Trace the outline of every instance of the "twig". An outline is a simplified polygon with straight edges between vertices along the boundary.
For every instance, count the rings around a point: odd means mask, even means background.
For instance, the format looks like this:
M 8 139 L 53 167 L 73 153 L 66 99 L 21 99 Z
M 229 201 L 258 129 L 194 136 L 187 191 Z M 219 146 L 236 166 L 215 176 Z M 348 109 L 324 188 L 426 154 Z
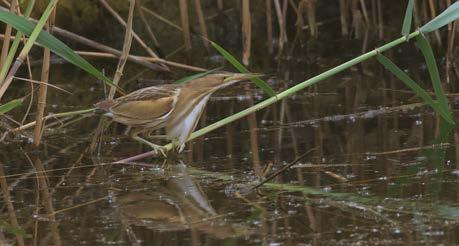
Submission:
M 126 29 L 124 39 L 123 50 L 118 62 L 117 69 L 114 76 L 113 83 L 117 86 L 122 76 L 124 68 L 127 61 L 127 57 L 129 56 L 129 52 L 131 47 L 133 35 L 134 34 L 132 30 L 133 16 L 135 5 L 135 0 L 129 0 L 130 7 L 129 8 L 128 21 L 126 25 L 125 24 Z M 116 87 L 111 87 L 110 90 L 109 94 L 108 99 L 113 99 L 116 91 Z M 106 4 L 105 0 L 99 0 L 102 2 Z
M 75 111 L 59 113 L 55 114 L 50 114 L 43 118 L 45 121 L 52 118 L 61 117 L 71 116 L 75 115 L 79 115 L 88 113 L 92 113 L 96 110 L 93 108 L 89 109 L 87 109 Z M 34 121 L 29 123 L 13 129 L 9 131 L 12 133 L 13 133 L 28 129 L 36 125 L 36 121 Z
M 118 13 L 104 0 L 99 0 L 99 1 L 104 8 L 106 8 L 109 13 L 121 24 L 127 29 L 128 25 Z M 139 36 L 133 31 L 131 26 L 132 37 L 133 36 L 137 43 L 139 43 L 142 47 L 150 56 L 155 58 L 159 58 L 159 57 Z M 167 70 L 169 69 L 166 67 L 162 67 Z
M 141 56 L 129 55 L 130 58 L 142 59 L 142 60 L 154 62 L 163 63 L 167 65 L 179 68 L 185 69 L 190 71 L 203 72 L 207 71 L 207 69 L 199 67 L 187 65 L 185 64 L 169 61 L 161 58 L 154 58 Z M 111 58 L 118 58 L 118 56 L 113 54 L 100 52 L 78 51 L 76 51 L 76 53 L 82 56 L 90 57 Z
M 141 9 L 147 13 L 151 15 L 161 21 L 171 26 L 180 31 L 182 31 L 182 28 L 171 21 L 165 18 L 153 11 L 147 8 L 142 6 Z
M 276 172 L 270 175 L 264 180 L 260 183 L 252 188 L 252 190 L 259 188 L 261 186 L 267 182 L 271 180 L 277 176 L 281 173 L 293 166 L 310 153 L 311 153 L 313 149 L 311 149 L 298 157 L 293 161 Z
M 146 28 L 149 35 L 154 44 L 155 48 L 160 56 L 161 56 L 161 49 L 160 44 L 151 28 L 151 27 L 148 22 L 141 7 L 142 6 L 141 1 L 142 0 L 136 0 L 137 8 L 136 8 L 139 15 Z

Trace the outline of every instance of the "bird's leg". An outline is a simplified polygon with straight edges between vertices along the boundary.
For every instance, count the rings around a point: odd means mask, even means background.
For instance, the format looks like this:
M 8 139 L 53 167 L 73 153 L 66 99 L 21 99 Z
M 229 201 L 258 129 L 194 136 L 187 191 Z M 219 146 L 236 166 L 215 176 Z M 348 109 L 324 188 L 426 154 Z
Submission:
M 135 140 L 139 142 L 147 145 L 151 147 L 155 153 L 156 154 L 158 154 L 159 151 L 163 156 L 167 158 L 167 156 L 165 152 L 165 148 L 162 146 L 154 144 L 136 135 L 132 136 L 131 136 L 133 140 Z

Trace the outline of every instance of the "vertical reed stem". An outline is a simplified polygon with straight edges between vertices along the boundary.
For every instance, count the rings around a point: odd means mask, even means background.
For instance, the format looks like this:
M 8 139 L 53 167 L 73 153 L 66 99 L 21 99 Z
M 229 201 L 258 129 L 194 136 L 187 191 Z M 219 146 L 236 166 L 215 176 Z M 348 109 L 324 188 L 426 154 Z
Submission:
M 251 50 L 251 25 L 250 4 L 250 0 L 243 0 L 242 5 L 242 27 L 243 49 L 243 53 L 242 60 L 243 64 L 247 66 L 249 65 Z
M 316 38 L 318 35 L 318 29 L 316 19 L 316 11 L 315 0 L 308 0 L 307 3 L 307 7 L 308 23 L 311 36 Z
M 219 11 L 223 11 L 224 6 L 223 1 L 224 0 L 217 0 L 217 7 Z
M 128 58 L 132 42 L 133 36 L 132 26 L 133 22 L 133 15 L 135 7 L 135 0 L 129 0 L 129 11 L 128 20 L 126 25 L 126 29 L 124 39 L 123 49 L 119 61 L 114 77 L 113 82 L 117 86 L 123 74 L 124 68 Z M 113 99 L 116 91 L 116 87 L 111 87 L 110 90 L 109 94 L 108 99 Z
M 282 12 L 281 6 L 280 5 L 279 0 L 274 0 L 275 8 L 277 16 L 279 27 L 280 32 L 279 35 L 279 52 L 282 52 L 284 44 L 285 41 L 286 43 L 286 32 L 285 28 L 284 19 Z
M 208 33 L 206 23 L 205 21 L 201 3 L 201 0 L 194 0 L 195 7 L 196 11 L 202 36 L 203 36 L 203 43 L 206 49 L 209 50 Z
M 181 17 L 181 22 L 183 34 L 184 42 L 184 44 L 186 52 L 190 52 L 192 47 L 191 38 L 190 32 L 189 21 L 188 7 L 187 0 L 179 0 L 180 13 Z
M 4 39 L 1 53 L 0 60 L 0 67 L 2 67 L 4 63 L 7 56 L 10 45 L 11 35 L 12 31 L 12 27 L 9 25 L 7 25 L 5 29 Z M 10 12 L 13 13 L 14 13 L 16 8 L 18 4 L 18 2 L 17 0 L 13 0 L 10 6 Z
M 36 148 L 40 145 L 41 140 L 44 127 L 43 128 L 44 118 L 43 120 L 46 105 L 47 91 L 47 87 L 46 82 L 47 84 L 49 80 L 50 62 L 50 51 L 48 48 L 44 48 L 43 61 L 41 75 L 41 82 L 39 86 L 39 90 L 38 94 L 37 105 L 36 120 L 37 124 L 35 125 L 34 132 L 33 146 Z M 54 24 L 56 12 L 55 8 L 46 25 L 46 29 L 52 34 L 52 28 Z
M 273 0 L 265 0 L 266 11 L 267 35 L 268 49 L 270 54 L 274 53 L 273 52 L 273 35 L 272 16 L 272 5 L 271 1 Z

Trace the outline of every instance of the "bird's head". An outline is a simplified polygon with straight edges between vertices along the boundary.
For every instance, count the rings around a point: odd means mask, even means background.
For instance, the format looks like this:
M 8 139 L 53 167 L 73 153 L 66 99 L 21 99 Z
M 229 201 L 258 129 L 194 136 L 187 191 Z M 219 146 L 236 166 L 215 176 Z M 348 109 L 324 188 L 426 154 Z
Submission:
M 224 77 L 223 82 L 226 83 L 237 82 L 245 80 L 249 80 L 255 78 L 261 77 L 262 75 L 263 74 L 253 73 L 227 73 L 229 74 L 225 74 Z
M 230 85 L 234 83 L 262 76 L 261 74 L 251 73 L 238 73 L 221 72 L 209 74 L 203 77 L 191 80 L 186 83 L 185 87 L 190 87 L 195 90 L 206 91 L 214 91 L 219 89 Z

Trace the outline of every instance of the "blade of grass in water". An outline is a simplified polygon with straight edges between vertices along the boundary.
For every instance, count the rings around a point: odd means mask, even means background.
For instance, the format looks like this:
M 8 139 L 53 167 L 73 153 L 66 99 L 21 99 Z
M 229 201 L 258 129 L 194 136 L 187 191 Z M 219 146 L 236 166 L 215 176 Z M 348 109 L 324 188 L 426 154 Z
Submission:
M 2 105 L 0 105 L 0 115 L 2 115 L 21 105 L 22 105 L 23 99 L 21 98 L 22 99 L 18 99 L 12 100 Z
M 403 36 L 407 36 L 410 32 L 413 17 L 414 1 L 415 0 L 409 0 L 404 19 L 402 30 L 402 32 L 401 32 Z
M 220 53 L 222 54 L 225 59 L 233 65 L 236 69 L 242 73 L 250 73 L 250 71 L 246 68 L 232 55 L 222 47 L 219 45 L 211 41 L 212 46 Z M 259 78 L 253 78 L 250 80 L 265 92 L 271 97 L 276 96 L 276 93 L 266 82 Z
M 54 53 L 59 56 L 63 58 L 67 61 L 80 68 L 111 86 L 115 86 L 120 92 L 124 91 L 119 87 L 114 85 L 111 80 L 104 75 L 83 58 L 77 54 L 69 47 L 61 41 L 45 31 L 41 31 L 36 40 L 37 43 L 42 46 L 50 49 Z M 4 11 L 0 11 L 0 21 L 10 24 L 14 28 L 28 36 L 31 35 L 36 25 L 32 22 L 24 18 L 8 12 Z
M 184 77 L 173 82 L 176 84 L 180 84 L 185 83 L 191 80 L 197 79 L 205 76 L 216 71 L 220 70 L 223 67 L 220 67 L 216 68 L 209 70 L 205 72 L 199 73 Z
M 430 75 L 435 94 L 441 108 L 445 111 L 451 116 L 449 112 L 448 100 L 446 96 L 442 87 L 439 73 L 434 54 L 431 47 L 429 43 L 422 34 L 416 38 L 417 42 L 426 61 L 428 70 Z
M 382 54 L 378 54 L 376 57 L 377 59 L 382 65 L 410 88 L 430 106 L 443 118 L 450 124 L 455 124 L 451 117 L 448 111 L 438 105 L 429 95 L 426 91 L 422 88 L 404 72 L 398 67 L 389 59 Z
M 426 33 L 434 31 L 458 19 L 459 19 L 459 1 L 456 1 L 455 3 L 450 6 L 443 12 L 435 18 L 420 28 L 421 33 Z

